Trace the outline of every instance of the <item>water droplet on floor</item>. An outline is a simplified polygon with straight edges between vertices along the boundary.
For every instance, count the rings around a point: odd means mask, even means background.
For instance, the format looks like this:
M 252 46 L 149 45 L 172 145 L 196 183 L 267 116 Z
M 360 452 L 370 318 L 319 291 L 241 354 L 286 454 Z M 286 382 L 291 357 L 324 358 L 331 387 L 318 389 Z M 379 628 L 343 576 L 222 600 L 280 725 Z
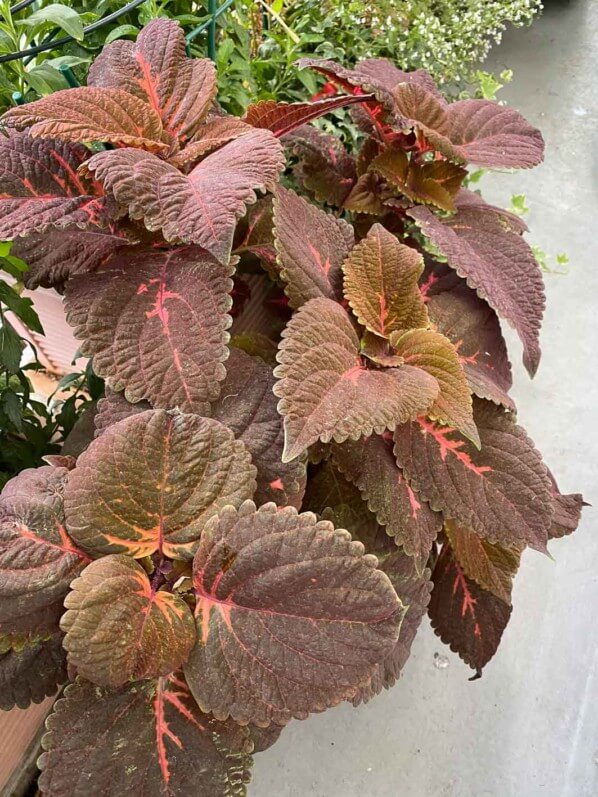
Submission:
M 447 656 L 436 653 L 434 655 L 434 666 L 438 669 L 446 669 L 449 665 L 449 659 Z

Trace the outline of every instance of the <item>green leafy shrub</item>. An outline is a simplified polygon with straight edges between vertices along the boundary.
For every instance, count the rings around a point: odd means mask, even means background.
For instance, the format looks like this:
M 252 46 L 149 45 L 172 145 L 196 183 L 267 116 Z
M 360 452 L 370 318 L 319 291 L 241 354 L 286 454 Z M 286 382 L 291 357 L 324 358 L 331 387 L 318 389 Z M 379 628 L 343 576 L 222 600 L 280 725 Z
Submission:
M 512 324 L 523 343 L 523 362 L 532 376 L 540 361 L 539 334 L 545 301 L 541 272 L 525 239 L 522 219 L 462 187 L 469 168 L 531 168 L 543 160 L 542 134 L 512 109 L 484 100 L 447 101 L 426 71 L 403 72 L 387 60 L 364 60 L 351 69 L 332 61 L 303 61 L 345 92 L 316 103 L 253 103 L 241 120 L 216 105 L 216 73 L 211 61 L 186 58 L 183 33 L 175 23 L 156 19 L 132 42 L 115 41 L 95 60 L 86 87 L 72 88 L 10 111 L 1 118 L 8 135 L 0 141 L 0 235 L 14 238 L 14 255 L 28 260 L 25 283 L 64 289 L 67 319 L 107 385 L 87 448 L 77 457 L 59 457 L 8 482 L 0 499 L 0 684 L 3 709 L 41 699 L 70 679 L 47 724 L 39 787 L 49 797 L 92 794 L 245 795 L 253 754 L 273 744 L 286 724 L 347 700 L 358 706 L 397 682 L 424 614 L 439 635 L 479 676 L 496 651 L 512 612 L 512 585 L 525 549 L 546 553 L 550 540 L 575 531 L 584 502 L 579 494 L 562 495 L 536 448 L 517 420 L 509 359 L 498 316 Z M 356 154 L 310 123 L 337 107 L 351 107 L 364 138 Z M 303 196 L 280 183 L 289 155 Z
M 304 96 L 305 89 L 315 94 L 316 83 L 312 75 L 298 74 L 293 61 L 307 54 L 350 62 L 372 57 L 387 57 L 405 69 L 425 68 L 440 83 L 459 85 L 472 78 L 475 65 L 484 60 L 493 42 L 499 42 L 506 24 L 528 25 L 541 7 L 541 0 L 380 0 L 375 3 L 365 3 L 358 0 L 297 0 L 291 3 L 274 2 L 270 4 L 289 27 L 284 29 L 274 18 L 262 15 L 263 6 L 253 0 L 239 0 L 221 23 L 221 41 L 218 59 L 221 72 L 221 100 L 231 112 L 239 112 L 256 99 L 294 100 Z

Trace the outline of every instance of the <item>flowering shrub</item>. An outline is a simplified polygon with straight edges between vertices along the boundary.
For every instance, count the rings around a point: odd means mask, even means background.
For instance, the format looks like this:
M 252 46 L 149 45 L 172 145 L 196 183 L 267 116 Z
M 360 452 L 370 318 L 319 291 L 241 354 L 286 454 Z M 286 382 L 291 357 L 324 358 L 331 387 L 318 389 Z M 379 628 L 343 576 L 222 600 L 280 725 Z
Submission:
M 0 141 L 0 236 L 14 238 L 15 255 L 30 263 L 25 282 L 64 289 L 68 320 L 107 387 L 96 417 L 95 438 L 77 459 L 54 455 L 42 468 L 25 470 L 5 486 L 0 502 L 1 706 L 26 705 L 71 680 L 48 721 L 39 787 L 49 795 L 129 793 L 243 795 L 253 754 L 275 742 L 284 725 L 347 700 L 359 705 L 397 681 L 425 612 L 439 635 L 479 674 L 494 654 L 511 613 L 511 586 L 524 548 L 546 552 L 548 540 L 575 530 L 583 502 L 580 495 L 561 495 L 534 445 L 515 419 L 510 366 L 496 313 L 511 323 L 523 340 L 525 365 L 532 374 L 540 360 L 538 337 L 544 302 L 541 274 L 524 239 L 522 221 L 461 188 L 468 166 L 526 168 L 542 160 L 542 136 L 513 110 L 485 101 L 446 102 L 427 72 L 401 72 L 388 61 L 364 61 L 351 71 L 332 62 L 305 62 L 347 92 L 315 103 L 252 105 L 242 120 L 223 114 L 215 101 L 216 72 L 209 61 L 188 59 L 177 24 L 160 19 L 147 25 L 135 44 L 115 41 L 94 62 L 87 87 L 67 90 L 8 112 L 2 119 L 9 135 Z M 352 107 L 366 138 L 356 158 L 308 123 L 333 108 Z M 285 163 L 283 143 L 294 159 L 296 179 L 320 206 L 279 182 Z

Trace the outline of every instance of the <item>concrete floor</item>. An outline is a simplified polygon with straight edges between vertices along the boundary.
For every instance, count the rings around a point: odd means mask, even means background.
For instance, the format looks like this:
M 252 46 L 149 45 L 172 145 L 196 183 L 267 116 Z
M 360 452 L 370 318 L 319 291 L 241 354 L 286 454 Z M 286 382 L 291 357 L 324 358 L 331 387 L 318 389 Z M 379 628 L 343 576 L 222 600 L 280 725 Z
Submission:
M 255 797 L 528 797 L 593 797 L 598 794 L 598 534 L 595 509 L 587 508 L 581 529 L 571 538 L 550 543 L 554 560 L 527 551 L 514 593 L 514 613 L 497 655 L 478 682 L 467 682 L 471 671 L 434 636 L 427 622 L 422 626 L 403 676 L 397 686 L 358 710 L 346 705 L 287 727 L 277 745 L 257 757 L 251 793 Z M 568 276 L 547 276 L 548 307 L 543 332 L 544 355 L 537 377 L 531 383 L 519 363 L 520 349 L 510 334 L 520 421 L 529 431 L 565 491 L 582 491 L 588 501 L 598 504 L 598 425 L 596 421 L 598 320 L 598 272 L 595 243 L 598 226 L 598 0 L 546 1 L 546 14 L 529 30 L 510 32 L 492 55 L 489 68 L 513 68 L 516 79 L 500 95 L 542 129 L 547 143 L 546 163 L 530 172 L 486 177 L 483 186 L 487 200 L 508 203 L 511 192 L 526 192 L 532 241 L 553 254 L 566 250 L 572 260 Z M 446 670 L 434 667 L 434 652 L 448 655 L 450 663 Z

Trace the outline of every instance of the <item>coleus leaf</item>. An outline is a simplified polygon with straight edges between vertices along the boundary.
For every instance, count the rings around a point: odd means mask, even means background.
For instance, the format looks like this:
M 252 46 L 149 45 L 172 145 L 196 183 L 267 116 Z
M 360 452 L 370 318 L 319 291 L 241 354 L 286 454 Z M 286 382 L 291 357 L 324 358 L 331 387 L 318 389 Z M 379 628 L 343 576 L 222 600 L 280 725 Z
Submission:
M 543 160 L 544 144 L 540 131 L 533 127 L 515 110 L 491 101 L 475 99 L 457 101 L 448 105 L 423 86 L 413 82 L 399 84 L 391 91 L 401 127 L 415 127 L 436 150 L 458 163 L 470 163 L 489 168 L 528 168 L 539 164 Z
M 300 160 L 294 169 L 294 175 L 298 183 L 318 199 L 337 207 L 342 207 L 357 177 L 355 160 L 347 151 L 339 139 L 310 125 L 306 125 L 284 137 L 284 144 Z
M 143 794 L 148 796 L 193 794 L 199 797 L 244 797 L 251 764 L 249 731 L 232 722 L 222 723 L 199 711 L 180 675 L 173 675 L 168 678 L 150 679 L 112 690 L 79 680 L 68 686 L 47 722 L 48 731 L 41 741 L 45 751 L 39 762 L 42 770 L 39 783 L 44 792 L 59 797 L 67 797 L 92 787 L 94 795 L 105 797 L 119 793 Z
M 283 725 L 293 717 L 303 718 L 352 696 L 358 686 L 368 678 L 374 665 L 385 657 L 396 644 L 403 609 L 387 577 L 376 569 L 376 558 L 365 555 L 362 544 L 351 541 L 347 531 L 335 531 L 328 521 L 317 522 L 312 512 L 299 515 L 290 506 L 278 511 L 273 503 L 257 508 L 249 500 L 238 510 L 228 506 L 205 527 L 194 562 L 194 587 L 196 592 L 198 641 L 184 669 L 189 685 L 200 707 L 220 718 L 231 717 L 239 722 L 266 725 L 271 722 Z
M 418 280 L 423 271 L 423 259 L 415 249 L 400 243 L 395 236 L 379 224 L 374 224 L 364 239 L 354 247 L 343 265 L 345 296 L 360 323 L 375 334 L 388 338 L 392 332 L 428 326 L 428 316 L 424 301 L 418 286 Z
M 71 591 L 65 599 L 66 611 L 61 620 L 61 630 L 65 632 L 64 647 L 68 652 L 69 664 L 75 666 L 78 674 L 98 684 L 115 688 L 123 685 L 129 680 L 139 680 L 153 676 L 166 675 L 178 669 L 185 660 L 194 644 L 196 636 L 192 612 L 181 597 L 165 590 L 155 590 L 146 572 L 133 558 L 122 555 L 110 555 L 90 563 L 78 578 L 71 583 Z
M 133 95 L 120 89 L 104 89 L 89 87 L 78 87 L 55 92 L 36 101 L 12 108 L 2 116 L 2 122 L 8 129 L 27 130 L 32 138 L 46 138 L 53 137 L 64 141 L 77 142 L 95 141 L 140 148 L 152 152 L 163 152 L 169 149 L 168 138 L 163 129 L 160 117 L 149 105 Z
M 379 365 L 386 367 L 395 367 L 404 364 L 403 358 L 394 353 L 394 349 L 388 340 L 368 331 L 366 329 L 361 339 L 361 355 L 366 358 Z
M 282 147 L 275 137 L 268 131 L 256 129 L 207 156 L 187 175 L 182 174 L 176 167 L 147 152 L 129 148 L 98 153 L 89 160 L 86 166 L 122 206 L 127 206 L 131 219 L 142 219 L 149 231 L 161 230 L 166 240 L 197 244 L 207 250 L 222 262 L 228 261 L 236 222 L 246 212 L 246 205 L 255 202 L 257 190 L 272 190 L 284 163 Z
M 584 500 L 582 494 L 561 494 L 555 479 L 549 470 L 549 477 L 551 481 L 551 488 L 554 510 L 553 522 L 548 534 L 549 539 L 558 538 L 569 535 L 575 531 L 579 524 L 583 507 L 588 505 Z
M 471 391 L 481 398 L 489 399 L 510 409 L 514 409 L 514 402 L 508 394 L 512 384 L 511 368 L 499 322 L 494 311 L 465 284 L 454 276 L 454 283 L 449 290 L 440 290 L 440 282 L 432 287 L 427 296 L 427 307 L 431 322 L 436 329 L 451 340 L 458 352 Z M 436 278 L 432 275 L 432 281 L 436 283 Z
M 373 436 L 333 446 L 332 453 L 333 462 L 346 477 L 357 486 L 369 508 L 375 515 L 386 531 L 413 561 L 417 573 L 421 574 L 427 562 L 432 545 L 442 527 L 442 516 L 431 509 L 425 501 L 414 492 L 396 464 L 390 444 L 384 437 Z
M 25 261 L 29 267 L 22 278 L 27 288 L 60 286 L 72 276 L 93 271 L 104 263 L 120 249 L 132 243 L 123 232 L 89 228 L 72 230 L 49 230 L 40 234 L 34 233 L 15 240 L 11 253 Z
M 429 417 L 442 423 L 456 428 L 479 447 L 480 441 L 473 417 L 472 399 L 466 376 L 457 351 L 451 341 L 441 333 L 428 329 L 412 329 L 406 332 L 391 334 L 391 342 L 396 354 L 402 358 L 405 363 L 423 369 L 437 380 L 440 390 L 437 398 L 428 412 Z
M 429 78 L 423 69 L 413 73 L 405 73 L 398 70 L 390 62 L 386 62 L 382 59 L 373 59 L 359 63 L 355 69 L 349 69 L 333 61 L 325 59 L 301 58 L 295 63 L 299 69 L 308 68 L 318 72 L 351 93 L 366 92 L 373 92 L 376 98 L 390 110 L 394 110 L 394 99 L 391 92 L 396 82 L 403 80 L 413 80 L 417 82 L 425 75 Z
M 91 153 L 82 145 L 48 139 L 36 140 L 25 134 L 15 134 L 7 138 L 0 136 L 0 239 L 11 240 L 34 232 L 38 234 L 53 228 L 85 227 L 91 224 L 101 226 L 106 224 L 115 211 L 114 202 L 104 195 L 101 186 L 81 176 L 78 169 Z
M 381 662 L 377 664 L 369 681 L 358 690 L 352 701 L 354 706 L 367 702 L 384 689 L 393 687 L 409 657 L 413 641 L 429 603 L 432 586 L 430 579 L 431 572 L 427 569 L 420 574 L 415 570 L 413 559 L 399 551 L 395 551 L 380 564 L 380 570 L 387 574 L 401 602 L 406 610 L 402 622 L 398 640 L 392 652 Z
M 311 299 L 297 311 L 283 333 L 278 356 L 279 365 L 275 371 L 278 381 L 274 389 L 280 400 L 278 410 L 284 416 L 285 434 L 285 448 L 282 461 L 291 461 L 318 440 L 341 442 L 389 429 L 427 410 L 438 395 L 438 382 L 423 371 L 407 365 L 382 371 L 367 370 L 359 357 L 359 340 L 346 311 L 337 303 L 327 298 Z
M 245 253 L 255 255 L 269 274 L 273 281 L 277 281 L 278 277 L 276 265 L 276 252 L 274 244 L 273 199 L 272 194 L 259 199 L 254 205 L 250 206 L 246 215 L 239 224 L 235 233 L 234 252 L 242 257 Z
M 10 649 L 5 652 L 0 652 L 0 710 L 7 711 L 15 707 L 25 709 L 32 703 L 40 703 L 48 696 L 55 694 L 59 685 L 67 681 L 66 654 L 62 646 L 62 635 L 54 634 L 48 638 L 25 645 L 22 649 Z
M 169 133 L 184 142 L 193 137 L 208 113 L 216 94 L 216 70 L 211 59 L 192 59 L 186 57 L 184 33 L 179 23 L 173 20 L 161 18 L 152 20 L 143 27 L 135 43 L 121 39 L 106 46 L 90 67 L 87 84 L 96 88 L 122 89 L 152 107 Z
M 94 372 L 106 379 L 109 387 L 116 391 L 124 389 L 126 398 L 133 402 L 146 398 L 157 408 L 173 408 L 208 415 L 210 403 L 218 397 L 225 372 L 223 362 L 228 355 L 227 344 L 229 337 L 232 279 L 233 264 L 225 267 L 198 247 L 181 247 L 168 250 L 139 248 L 115 257 L 104 267 L 91 274 L 80 275 L 69 280 L 66 290 L 66 317 L 81 343 L 81 353 L 94 358 Z
M 265 728 L 253 725 L 246 726 L 249 731 L 250 736 L 254 746 L 253 753 L 257 753 L 262 752 L 268 749 L 276 743 L 285 727 L 271 724 Z
M 435 95 L 440 102 L 446 104 L 446 101 L 438 89 L 434 80 L 425 69 L 419 69 L 407 72 L 399 69 L 388 59 L 380 58 L 371 58 L 358 62 L 354 70 L 355 80 L 364 76 L 390 92 L 399 85 L 403 83 L 420 85 L 427 91 Z
M 309 103 L 288 103 L 265 100 L 249 105 L 243 118 L 244 121 L 256 128 L 264 128 L 269 130 L 278 137 L 291 133 L 303 125 L 313 121 L 334 110 L 373 99 L 373 96 L 354 96 L 340 95 L 340 96 Z
M 482 669 L 496 652 L 503 632 L 510 618 L 512 607 L 491 593 L 482 589 L 476 582 L 466 576 L 449 545 L 444 545 L 433 572 L 432 579 L 434 585 L 428 611 L 434 631 L 462 660 L 480 674 Z
M 481 451 L 477 451 L 472 444 L 458 437 L 453 429 L 438 426 L 422 417 L 416 422 L 398 427 L 395 431 L 395 457 L 411 486 L 437 511 L 442 511 L 444 517 L 471 529 L 492 542 L 516 548 L 526 544 L 541 551 L 546 550 L 547 535 L 552 521 L 553 511 L 550 495 L 550 481 L 541 458 L 523 429 L 517 425 L 511 415 L 493 404 L 476 399 L 474 403 L 474 419 L 480 435 Z
M 126 553 L 139 559 L 158 551 L 171 558 L 184 559 L 192 557 L 205 522 L 225 504 L 238 505 L 253 494 L 255 487 L 255 468 L 243 443 L 234 439 L 230 431 L 217 421 L 193 415 L 171 413 L 161 410 L 151 410 L 124 419 L 110 427 L 94 441 L 78 460 L 76 468 L 70 473 L 65 494 L 65 510 L 69 532 L 82 548 L 98 556 L 113 553 Z
M 288 189 L 278 186 L 274 196 L 273 213 L 277 262 L 291 307 L 297 308 L 309 300 L 317 297 L 340 298 L 342 289 L 342 276 L 341 267 L 353 244 L 353 230 L 347 223 L 323 211 Z
M 2 576 L 0 583 L 0 632 L 15 633 L 40 630 L 45 631 L 56 617 L 56 605 L 68 591 L 69 584 L 89 560 L 76 546 L 65 531 L 62 494 L 68 472 L 66 468 L 55 468 L 49 465 L 33 470 L 25 470 L 8 482 L 0 499 L 0 569 Z M 31 621 L 28 625 L 24 622 L 25 617 Z
M 540 360 L 539 333 L 545 302 L 542 276 L 532 251 L 505 215 L 499 215 L 493 207 L 480 204 L 461 206 L 457 213 L 447 219 L 440 219 L 425 207 L 412 208 L 407 212 L 417 223 L 423 233 L 447 257 L 448 263 L 494 310 L 514 327 L 522 341 L 524 348 L 523 362 L 532 376 L 535 372 Z
M 104 396 L 98 401 L 96 414 L 94 419 L 95 433 L 95 437 L 101 434 L 108 428 L 118 422 L 133 415 L 140 414 L 152 408 L 149 402 L 145 401 L 141 401 L 134 403 L 129 402 L 122 393 L 118 393 L 107 388 Z
M 452 549 L 453 554 L 466 576 L 476 582 L 485 590 L 492 593 L 506 603 L 511 604 L 512 581 L 518 569 L 520 560 L 520 551 L 511 549 L 492 543 L 482 538 L 475 532 L 449 520 L 445 525 L 445 533 Z
M 237 439 L 244 443 L 257 470 L 257 488 L 254 498 L 257 505 L 271 501 L 280 506 L 290 505 L 300 508 L 306 484 L 306 464 L 301 460 L 285 463 L 281 461 L 284 444 L 284 433 L 282 421 L 277 411 L 277 400 L 273 392 L 275 380 L 272 370 L 263 360 L 232 348 L 227 365 L 227 375 L 223 384 L 220 398 L 213 406 L 211 416 L 232 430 Z
M 394 542 L 378 522 L 376 517 L 369 509 L 359 490 L 351 483 L 333 463 L 331 458 L 320 464 L 319 468 L 309 479 L 301 511 L 310 511 L 331 522 L 335 527 L 348 530 L 353 538 L 363 544 L 367 553 L 384 556 L 396 549 Z
M 378 176 L 370 172 L 367 172 L 359 176 L 343 203 L 343 208 L 354 213 L 377 216 L 385 214 L 386 208 L 381 196 L 381 182 Z
M 180 151 L 168 159 L 170 163 L 180 169 L 185 167 L 227 143 L 251 132 L 252 127 L 235 117 L 227 115 L 223 116 L 216 116 L 202 125 L 191 143 L 188 144 Z
M 257 488 L 254 498 L 257 505 L 273 500 L 279 506 L 291 505 L 300 508 L 306 484 L 306 463 L 299 459 L 289 463 L 280 462 L 285 440 L 282 421 L 277 411 L 277 401 L 272 390 L 275 381 L 271 368 L 261 358 L 233 348 L 227 363 L 227 377 L 223 383 L 220 399 L 213 404 L 210 414 L 233 432 L 236 438 L 244 443 L 257 470 Z M 122 394 L 109 391 L 99 402 L 97 415 L 95 420 L 96 434 L 100 434 L 113 424 L 127 417 L 146 411 L 150 406 L 147 402 L 129 403 Z
M 455 210 L 454 199 L 467 173 L 466 170 L 446 160 L 438 160 L 417 164 L 409 160 L 406 153 L 402 150 L 387 148 L 371 162 L 369 169 L 384 177 L 386 181 L 411 200 L 432 205 L 442 210 L 451 211 Z

